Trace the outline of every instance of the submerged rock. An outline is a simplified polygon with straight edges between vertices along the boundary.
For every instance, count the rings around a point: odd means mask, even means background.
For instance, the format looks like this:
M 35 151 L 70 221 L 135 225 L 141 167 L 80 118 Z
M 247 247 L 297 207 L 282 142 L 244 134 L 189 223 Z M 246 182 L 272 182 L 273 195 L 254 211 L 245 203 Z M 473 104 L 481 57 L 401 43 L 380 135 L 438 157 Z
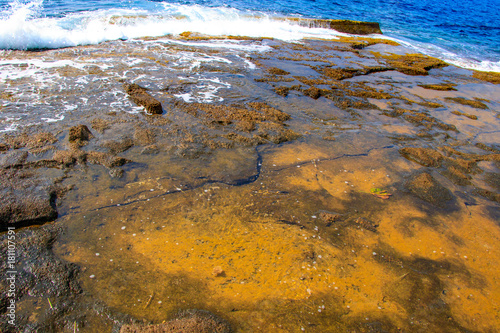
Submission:
M 430 174 L 426 173 L 420 173 L 412 178 L 407 182 L 406 186 L 410 191 L 412 193 L 421 199 L 425 201 L 435 205 L 440 206 L 444 205 L 447 201 L 451 200 L 453 197 L 450 191 L 438 183 Z
M 333 223 L 339 221 L 343 218 L 343 215 L 339 213 L 336 212 L 326 211 L 323 210 L 318 213 L 320 221 L 324 223 L 327 227 L 331 225 Z
M 123 325 L 119 333 L 176 333 L 180 332 L 185 333 L 228 333 L 232 331 L 228 323 L 207 311 L 197 310 L 187 310 L 180 313 L 179 317 L 166 323 L 155 325 Z

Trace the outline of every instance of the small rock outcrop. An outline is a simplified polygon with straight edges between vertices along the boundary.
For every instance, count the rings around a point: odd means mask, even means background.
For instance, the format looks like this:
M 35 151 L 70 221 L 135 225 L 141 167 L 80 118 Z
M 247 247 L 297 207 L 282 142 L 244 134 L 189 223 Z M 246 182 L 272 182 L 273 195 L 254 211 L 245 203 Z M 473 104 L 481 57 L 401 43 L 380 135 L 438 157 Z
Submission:
M 125 91 L 136 104 L 144 107 L 149 114 L 162 114 L 163 112 L 162 106 L 160 102 L 154 98 L 148 93 L 146 89 L 136 84 L 129 84 L 125 83 L 123 86 Z

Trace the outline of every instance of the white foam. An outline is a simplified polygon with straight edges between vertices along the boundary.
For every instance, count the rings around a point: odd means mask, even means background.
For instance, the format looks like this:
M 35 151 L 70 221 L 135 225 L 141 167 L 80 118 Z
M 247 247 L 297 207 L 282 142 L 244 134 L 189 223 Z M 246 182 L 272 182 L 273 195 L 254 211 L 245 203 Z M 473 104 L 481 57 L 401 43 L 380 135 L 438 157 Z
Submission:
M 233 50 L 251 52 L 265 52 L 273 49 L 270 46 L 258 44 L 243 44 L 242 41 L 234 40 L 215 40 L 203 42 L 189 42 L 176 40 L 166 39 L 159 39 L 158 41 L 168 44 L 174 44 L 185 46 L 203 47 Z M 153 42 L 158 42 L 156 41 L 150 41 Z
M 50 61 L 44 61 L 40 59 L 31 59 L 27 60 L 13 59 L 6 60 L 0 60 L 0 79 L 4 80 L 9 79 L 13 80 L 22 78 L 27 77 L 31 77 L 38 73 L 42 73 L 46 69 L 70 66 L 75 68 L 82 69 L 85 67 L 85 64 L 80 64 L 73 61 L 68 60 Z
M 393 40 L 406 47 L 426 55 L 440 59 L 448 63 L 462 68 L 481 71 L 494 72 L 500 72 L 500 61 L 496 62 L 488 61 L 480 61 L 473 59 L 465 58 L 459 55 L 432 44 L 404 40 L 396 38 L 392 38 L 384 37 Z
M 107 40 L 130 39 L 149 36 L 156 37 L 191 31 L 215 36 L 228 35 L 258 37 L 268 37 L 286 40 L 298 40 L 309 37 L 318 38 L 332 38 L 339 34 L 331 30 L 326 29 L 302 27 L 289 21 L 276 20 L 271 16 L 256 12 L 246 12 L 224 7 L 211 8 L 197 5 L 179 5 L 164 3 L 162 10 L 150 11 L 139 9 L 113 9 L 74 13 L 61 17 L 38 17 L 42 2 L 37 0 L 23 6 L 18 6 L 11 2 L 11 8 L 0 22 L 0 49 L 22 49 L 57 48 L 81 45 L 96 44 Z M 245 49 L 249 46 L 232 43 L 207 43 L 207 46 L 228 47 L 235 49 Z
M 64 120 L 65 116 L 64 114 L 58 114 L 54 116 L 56 117 L 54 118 L 50 118 L 42 117 L 41 120 L 46 122 L 47 123 L 57 122 L 60 121 Z

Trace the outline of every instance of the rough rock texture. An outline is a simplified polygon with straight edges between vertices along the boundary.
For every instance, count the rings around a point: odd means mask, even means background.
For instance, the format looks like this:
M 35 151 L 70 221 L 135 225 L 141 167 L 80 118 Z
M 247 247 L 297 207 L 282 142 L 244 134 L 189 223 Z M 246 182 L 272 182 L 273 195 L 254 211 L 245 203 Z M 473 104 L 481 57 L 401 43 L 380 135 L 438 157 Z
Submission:
M 228 333 L 232 331 L 228 323 L 207 311 L 197 310 L 187 310 L 182 312 L 178 318 L 162 324 L 154 325 L 123 325 L 119 333 L 201 333 Z
M 407 183 L 406 186 L 410 191 L 412 193 L 421 199 L 435 205 L 440 206 L 444 205 L 448 201 L 452 199 L 453 197 L 450 191 L 438 183 L 430 174 L 426 173 L 421 173 L 411 178 Z
M 123 84 L 125 91 L 136 104 L 144 107 L 148 113 L 153 114 L 162 114 L 163 110 L 160 102 L 154 98 L 148 93 L 146 89 L 136 84 Z
M 6 230 L 8 226 L 12 226 L 19 227 L 28 225 L 39 224 L 54 220 L 57 216 L 57 212 L 55 204 L 56 196 L 56 192 L 52 182 L 48 179 L 32 177 L 30 173 L 20 170 L 9 169 L 0 170 L 0 179 L 2 186 L 0 189 L 0 195 L 2 199 L 0 202 L 0 230 Z
M 91 132 L 86 125 L 76 125 L 78 126 L 71 127 L 69 130 L 69 135 L 68 139 L 70 143 L 71 142 L 83 143 L 90 140 L 91 137 L 92 139 L 92 134 Z
M 24 151 L 21 151 L 16 150 L 12 151 L 9 151 L 8 153 L 0 155 L 0 168 L 8 169 L 9 168 L 17 167 L 23 164 L 26 160 L 28 156 L 28 152 Z
M 81 289 L 77 281 L 78 269 L 76 265 L 65 262 L 55 256 L 51 249 L 56 238 L 61 230 L 54 225 L 48 225 L 43 227 L 20 230 L 16 230 L 15 237 L 16 251 L 16 259 L 15 296 L 9 295 L 9 282 L 5 279 L 0 279 L 0 332 L 51 332 L 62 331 L 55 328 L 58 322 L 77 304 L 76 299 L 81 293 Z M 16 310 L 16 328 L 6 322 L 10 319 L 6 314 L 8 305 L 13 298 L 17 304 L 25 304 L 26 308 L 18 306 Z M 9 244 L 8 239 L 9 234 L 5 233 L 0 238 L 0 249 L 5 255 Z M 7 261 L 3 259 L 0 263 L 0 274 L 4 277 L 8 276 L 7 272 L 12 270 Z M 48 305 L 49 298 L 53 307 L 48 311 L 43 311 L 44 306 Z M 31 302 L 37 303 L 38 309 L 32 308 L 27 304 Z M 41 316 L 34 322 L 31 316 Z
M 437 167 L 441 166 L 444 156 L 437 151 L 429 148 L 413 148 L 409 147 L 407 148 L 403 148 L 399 150 L 400 154 L 406 158 L 427 167 Z

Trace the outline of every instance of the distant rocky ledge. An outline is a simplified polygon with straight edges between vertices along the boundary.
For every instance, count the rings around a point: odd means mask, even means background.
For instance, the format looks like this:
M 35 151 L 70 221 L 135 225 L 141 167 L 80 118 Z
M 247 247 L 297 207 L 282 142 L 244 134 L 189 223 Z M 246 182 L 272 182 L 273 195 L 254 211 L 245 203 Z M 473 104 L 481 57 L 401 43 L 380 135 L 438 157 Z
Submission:
M 345 20 L 320 19 L 300 18 L 288 18 L 283 19 L 286 21 L 297 22 L 301 26 L 312 28 L 323 28 L 335 30 L 339 32 L 360 35 L 378 34 L 382 34 L 379 23 L 375 22 L 368 22 Z

